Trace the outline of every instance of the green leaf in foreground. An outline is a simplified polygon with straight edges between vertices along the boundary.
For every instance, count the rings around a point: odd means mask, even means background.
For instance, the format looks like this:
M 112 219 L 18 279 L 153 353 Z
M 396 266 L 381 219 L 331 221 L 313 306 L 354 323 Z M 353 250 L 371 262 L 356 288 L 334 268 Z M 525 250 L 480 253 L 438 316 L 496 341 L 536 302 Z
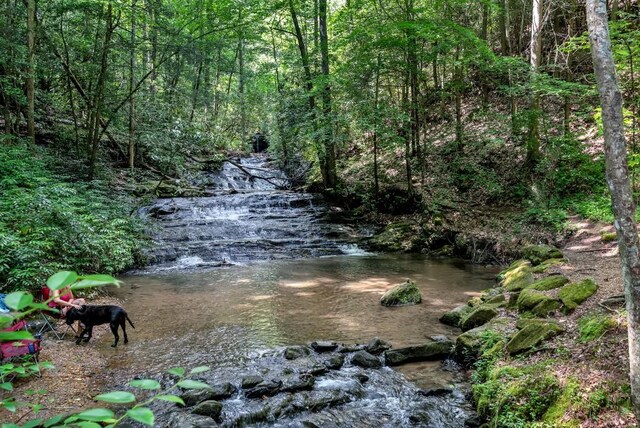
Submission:
M 19 291 L 17 292 L 13 292 L 7 295 L 4 299 L 4 303 L 10 308 L 18 311 L 23 309 L 30 305 L 33 301 L 33 296 L 28 293 Z
M 176 367 L 168 370 L 168 373 L 171 374 L 181 377 L 184 376 L 185 372 L 185 369 L 181 367 Z
M 79 427 L 80 428 L 102 428 L 102 425 L 99 424 L 95 422 L 87 421 L 80 421 L 82 422 L 78 422 L 75 424 L 74 425 Z
M 48 288 L 52 290 L 58 290 L 63 288 L 68 285 L 73 284 L 78 278 L 77 273 L 72 271 L 62 271 L 53 275 L 48 278 L 46 283 Z
M 134 380 L 130 382 L 129 381 L 129 385 L 135 388 L 145 389 L 149 390 L 153 390 L 160 389 L 161 387 L 160 383 L 155 380 L 151 379 L 141 379 L 137 380 Z
M 108 409 L 102 408 L 93 408 L 95 409 L 90 409 L 82 412 L 76 415 L 79 419 L 98 422 L 106 422 L 114 418 L 114 412 Z
M 185 389 L 202 389 L 209 388 L 211 387 L 207 384 L 203 382 L 187 379 L 186 379 L 177 383 L 177 387 L 178 386 Z
M 149 408 L 145 407 L 136 407 L 127 411 L 126 415 L 134 420 L 149 426 L 153 426 L 154 422 L 154 414 Z
M 33 339 L 33 336 L 27 331 L 15 331 L 11 332 L 5 331 L 0 331 L 0 342 L 6 342 L 23 340 L 28 339 Z
M 193 368 L 190 372 L 191 375 L 196 374 L 206 372 L 210 370 L 210 367 L 208 366 L 200 366 Z
M 179 397 L 174 395 L 157 395 L 159 396 L 155 396 L 155 399 L 171 402 L 184 406 L 185 404 L 182 398 Z
M 123 391 L 115 391 L 107 393 L 101 394 L 93 398 L 96 400 L 103 401 L 111 403 L 127 403 L 134 402 L 136 399 L 135 395 L 129 392 Z

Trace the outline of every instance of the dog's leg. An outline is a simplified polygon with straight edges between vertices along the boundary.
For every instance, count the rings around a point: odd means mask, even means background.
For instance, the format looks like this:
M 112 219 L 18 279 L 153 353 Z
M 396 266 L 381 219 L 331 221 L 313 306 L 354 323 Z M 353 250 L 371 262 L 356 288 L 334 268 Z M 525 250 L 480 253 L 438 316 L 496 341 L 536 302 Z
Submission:
M 115 347 L 116 347 L 119 340 L 118 329 L 118 325 L 117 323 L 112 321 L 110 324 L 110 327 L 112 332 L 114 336 L 114 343 L 110 346 Z
M 124 344 L 127 344 L 128 342 L 128 338 L 126 330 L 126 321 L 123 317 L 120 321 L 120 325 L 122 329 L 124 338 Z
M 85 342 L 89 342 L 92 336 L 93 325 L 88 325 L 84 331 L 87 332 L 87 336 L 84 339 Z

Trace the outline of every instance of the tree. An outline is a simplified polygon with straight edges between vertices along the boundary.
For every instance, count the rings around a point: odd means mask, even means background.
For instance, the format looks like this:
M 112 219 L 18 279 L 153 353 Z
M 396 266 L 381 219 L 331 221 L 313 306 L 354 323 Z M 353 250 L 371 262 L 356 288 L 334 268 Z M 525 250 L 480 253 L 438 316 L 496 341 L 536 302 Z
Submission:
M 622 97 L 618 84 L 609 33 L 607 18 L 606 0 L 587 0 L 587 19 L 592 57 L 601 101 L 604 132 L 607 182 L 610 190 L 619 246 L 628 320 L 630 377 L 632 401 L 635 415 L 640 420 L 640 242 L 634 217 L 636 212 L 629 175 L 622 106 Z

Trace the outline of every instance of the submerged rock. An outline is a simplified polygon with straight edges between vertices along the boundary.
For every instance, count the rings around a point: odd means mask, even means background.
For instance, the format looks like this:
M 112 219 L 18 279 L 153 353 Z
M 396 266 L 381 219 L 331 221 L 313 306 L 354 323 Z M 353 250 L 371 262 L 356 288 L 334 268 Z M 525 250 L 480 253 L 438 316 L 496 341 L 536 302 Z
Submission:
M 195 389 L 184 392 L 181 397 L 184 401 L 186 406 L 192 406 L 208 400 L 222 400 L 230 397 L 237 392 L 237 388 L 229 382 L 226 382 L 221 384 L 217 384 L 204 389 Z
M 243 389 L 247 389 L 252 388 L 263 382 L 264 380 L 262 377 L 254 375 L 249 375 L 251 376 L 246 376 L 242 378 L 241 383 L 241 388 Z
M 411 362 L 443 359 L 448 357 L 451 353 L 454 347 L 454 343 L 451 341 L 434 341 L 418 346 L 413 346 L 385 351 L 384 354 L 386 364 L 390 366 L 403 364 Z
M 345 359 L 343 355 L 333 355 L 333 356 L 324 362 L 324 364 L 328 369 L 333 370 L 339 370 L 344 364 Z
M 283 382 L 281 381 L 275 381 L 265 381 L 254 387 L 245 391 L 245 396 L 248 398 L 260 398 L 266 396 L 271 396 L 277 394 L 281 389 Z
M 558 294 L 558 297 L 562 302 L 567 311 L 572 311 L 598 291 L 598 285 L 591 279 L 585 279 L 585 280 L 575 283 L 567 285 L 560 290 Z
M 167 418 L 165 427 L 170 428 L 213 428 L 219 426 L 213 419 L 207 416 L 196 415 L 194 414 L 182 412 L 172 412 Z
M 558 324 L 559 323 L 541 320 L 528 320 L 529 322 L 520 324 L 524 327 L 514 335 L 511 340 L 507 343 L 506 348 L 509 353 L 513 355 L 533 348 L 544 341 L 556 336 L 565 330 Z
M 207 416 L 216 420 L 220 417 L 222 410 L 223 406 L 220 402 L 212 400 L 207 400 L 197 405 L 192 409 L 192 413 L 198 415 Z
M 380 302 L 383 306 L 401 306 L 421 303 L 422 299 L 421 292 L 414 281 L 407 280 L 405 283 L 397 285 L 383 295 Z

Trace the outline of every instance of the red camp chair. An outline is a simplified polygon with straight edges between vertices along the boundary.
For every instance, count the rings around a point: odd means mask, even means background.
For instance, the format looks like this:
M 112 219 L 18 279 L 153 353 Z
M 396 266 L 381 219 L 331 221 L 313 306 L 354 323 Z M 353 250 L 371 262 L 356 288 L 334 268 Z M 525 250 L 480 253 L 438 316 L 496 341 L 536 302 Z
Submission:
M 47 331 L 51 331 L 54 336 L 59 340 L 62 340 L 70 329 L 75 332 L 72 326 L 66 324 L 59 307 L 56 303 L 50 301 L 47 305 L 53 309 L 58 309 L 58 312 L 50 311 L 39 311 L 44 324 L 37 333 L 42 334 Z M 47 287 L 42 287 L 41 292 L 42 302 L 48 300 L 51 296 L 51 290 Z
M 27 356 L 31 356 L 34 360 L 34 361 L 40 373 L 40 368 L 38 358 L 39 353 L 41 349 L 41 338 L 35 338 L 33 339 L 27 339 L 5 342 L 0 343 L 0 361 L 3 361 L 18 357 Z M 19 321 L 9 327 L 3 330 L 7 332 L 13 332 L 21 330 L 26 330 L 27 321 Z

